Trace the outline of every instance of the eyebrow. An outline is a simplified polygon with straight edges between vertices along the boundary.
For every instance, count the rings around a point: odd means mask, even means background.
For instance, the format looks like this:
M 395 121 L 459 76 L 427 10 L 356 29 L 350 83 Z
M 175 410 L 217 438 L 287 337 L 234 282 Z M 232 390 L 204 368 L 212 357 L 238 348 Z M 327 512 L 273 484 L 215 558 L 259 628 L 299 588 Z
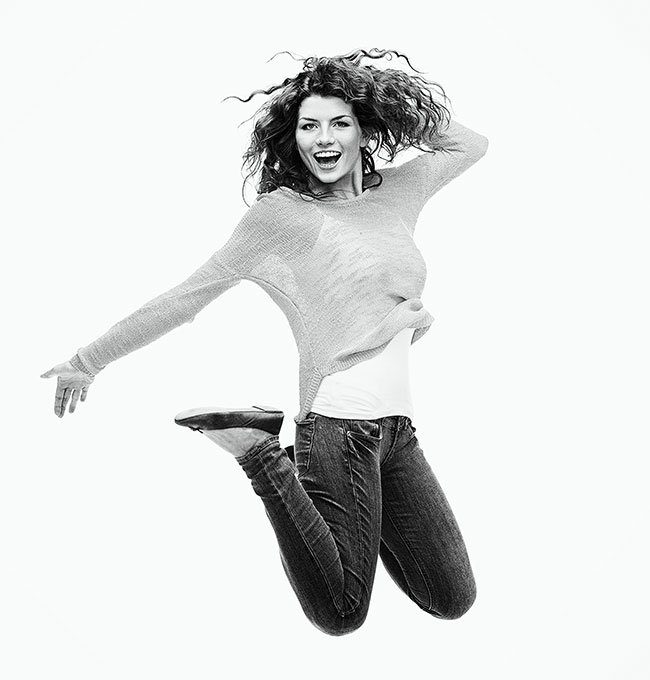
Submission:
M 333 121 L 344 117 L 348 117 L 350 118 L 352 117 L 348 114 L 344 114 L 333 117 L 331 120 Z M 300 119 L 302 120 L 306 120 L 313 121 L 317 122 L 317 119 L 305 117 L 306 116 L 301 116 Z

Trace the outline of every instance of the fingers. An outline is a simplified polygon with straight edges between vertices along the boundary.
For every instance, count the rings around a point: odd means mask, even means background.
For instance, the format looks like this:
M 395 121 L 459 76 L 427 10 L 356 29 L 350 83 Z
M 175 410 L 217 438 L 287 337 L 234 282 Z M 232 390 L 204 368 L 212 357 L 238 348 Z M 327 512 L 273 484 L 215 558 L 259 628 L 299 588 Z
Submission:
M 73 392 L 73 388 L 67 387 L 63 390 L 62 406 L 62 410 L 61 417 L 65 412 L 65 411 Z
M 57 370 L 56 372 L 57 367 L 55 366 L 41 374 L 40 378 L 49 378 L 54 376 L 57 375 Z
M 62 402 L 64 394 L 64 388 L 61 379 L 58 379 L 57 383 L 57 387 L 55 395 L 54 409 L 55 415 L 61 417 L 62 413 Z
M 80 393 L 81 393 L 79 388 L 75 388 L 73 392 L 70 404 L 69 413 L 73 413 L 78 402 L 80 397 Z
M 68 403 L 70 404 L 69 410 L 70 414 L 74 412 L 79 401 L 85 401 L 87 396 L 88 389 L 89 385 L 67 385 L 59 378 L 56 391 L 54 408 L 55 414 L 59 417 L 63 417 Z
M 65 409 L 70 397 L 70 390 L 62 385 L 60 380 L 55 397 L 55 414 L 59 417 L 63 417 Z
M 88 376 L 65 364 L 60 364 L 42 374 L 41 377 L 45 377 L 58 376 L 55 396 L 54 409 L 55 414 L 59 417 L 63 417 L 69 402 L 70 405 L 69 412 L 73 414 L 79 401 L 85 401 L 87 397 L 88 388 L 92 382 L 93 378 Z
M 58 364 L 41 374 L 40 378 L 49 378 L 55 376 L 61 375 L 63 370 L 67 367 L 65 361 L 64 363 Z M 71 365 L 70 368 L 74 368 Z

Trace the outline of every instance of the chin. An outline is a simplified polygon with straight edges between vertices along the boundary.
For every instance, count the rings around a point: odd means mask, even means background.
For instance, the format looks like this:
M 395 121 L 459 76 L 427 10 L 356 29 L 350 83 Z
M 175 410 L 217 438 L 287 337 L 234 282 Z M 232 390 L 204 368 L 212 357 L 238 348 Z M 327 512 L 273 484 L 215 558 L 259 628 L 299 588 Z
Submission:
M 329 173 L 317 174 L 316 177 L 322 182 L 328 184 L 334 183 L 343 177 L 344 173 L 339 173 L 333 174 Z

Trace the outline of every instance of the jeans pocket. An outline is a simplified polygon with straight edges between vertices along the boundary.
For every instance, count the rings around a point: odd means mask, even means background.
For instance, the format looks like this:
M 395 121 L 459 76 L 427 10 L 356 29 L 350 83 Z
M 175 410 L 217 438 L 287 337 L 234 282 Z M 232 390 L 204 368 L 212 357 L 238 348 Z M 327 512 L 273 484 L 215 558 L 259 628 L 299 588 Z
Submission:
M 294 451 L 295 464 L 299 474 L 303 474 L 307 472 L 309 468 L 313 444 L 317 413 L 310 412 L 305 419 L 296 423 Z
M 370 440 L 378 442 L 382 439 L 383 434 L 380 420 L 346 420 L 346 429 L 347 437 L 358 440 Z

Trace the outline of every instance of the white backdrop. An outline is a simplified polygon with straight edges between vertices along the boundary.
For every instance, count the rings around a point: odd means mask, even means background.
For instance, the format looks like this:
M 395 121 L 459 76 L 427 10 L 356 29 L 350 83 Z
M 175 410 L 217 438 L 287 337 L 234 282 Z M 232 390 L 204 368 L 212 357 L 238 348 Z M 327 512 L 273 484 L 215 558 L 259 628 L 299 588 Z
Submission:
M 648 514 L 649 397 L 648 250 L 648 4 L 638 1 L 387 3 L 243 3 L 123 1 L 3 2 L 0 6 L 0 118 L 3 260 L 4 417 L 1 473 L 0 674 L 7 679 L 204 679 L 216 677 L 347 678 L 437 677 L 449 680 L 646 679 L 650 676 Z M 53 415 L 55 381 L 38 378 L 148 300 L 180 282 L 225 241 L 246 208 L 241 199 L 241 157 L 251 126 L 236 127 L 265 100 L 219 102 L 229 94 L 247 95 L 296 73 L 300 65 L 277 51 L 334 55 L 361 47 L 396 48 L 447 90 L 456 119 L 490 138 L 487 156 L 435 196 L 422 214 L 415 237 L 429 268 L 423 302 L 436 319 L 430 331 L 412 350 L 412 381 L 418 438 L 454 509 L 470 553 L 479 591 L 475 605 L 462 619 L 441 622 L 424 613 L 399 591 L 379 564 L 369 616 L 360 631 L 338 638 L 322 634 L 306 620 L 284 574 L 272 528 L 246 477 L 228 453 L 172 421 L 177 412 L 200 404 L 248 405 L 257 401 L 278 405 L 286 414 L 280 441 L 291 444 L 298 405 L 297 354 L 287 321 L 263 291 L 246 281 L 211 304 L 192 322 L 104 369 L 74 414 Z

